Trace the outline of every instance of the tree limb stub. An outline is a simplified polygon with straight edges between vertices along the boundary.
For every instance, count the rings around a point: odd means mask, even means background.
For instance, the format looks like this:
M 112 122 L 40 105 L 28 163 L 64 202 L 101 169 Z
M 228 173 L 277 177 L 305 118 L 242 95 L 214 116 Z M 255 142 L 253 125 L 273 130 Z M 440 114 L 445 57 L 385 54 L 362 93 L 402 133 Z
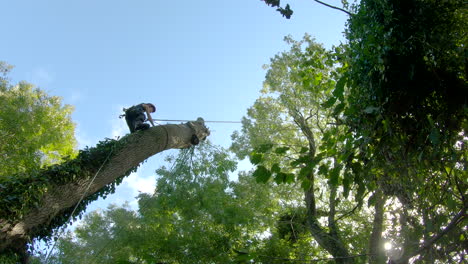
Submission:
M 205 139 L 210 133 L 202 118 L 198 118 L 197 121 L 189 122 L 182 124 L 171 124 L 152 127 L 146 130 L 127 135 L 118 141 L 125 140 L 125 144 L 114 153 L 96 176 L 95 180 L 91 183 L 93 177 L 79 178 L 75 181 L 61 185 L 53 186 L 43 195 L 40 205 L 30 210 L 19 220 L 12 223 L 3 219 L 0 215 L 0 252 L 8 249 L 19 250 L 23 250 L 25 244 L 28 240 L 37 236 L 39 227 L 49 226 L 53 219 L 76 205 L 80 200 L 86 190 L 85 197 L 89 197 L 108 185 L 112 183 L 117 179 L 125 175 L 131 170 L 150 157 L 165 150 L 172 149 L 182 149 L 192 146 L 194 135 L 201 141 Z

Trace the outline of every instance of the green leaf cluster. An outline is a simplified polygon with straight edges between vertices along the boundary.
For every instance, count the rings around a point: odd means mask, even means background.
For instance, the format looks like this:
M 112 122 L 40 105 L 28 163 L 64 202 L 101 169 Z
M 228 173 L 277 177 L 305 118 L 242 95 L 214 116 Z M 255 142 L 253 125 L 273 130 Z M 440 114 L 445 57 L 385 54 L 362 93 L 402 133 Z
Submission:
M 168 161 L 172 166 L 159 168 L 155 195 L 141 194 L 138 199 L 139 208 L 137 213 L 126 206 L 122 207 L 112 206 L 103 211 L 97 211 L 85 216 L 83 223 L 75 232 L 60 240 L 58 246 L 60 252 L 51 259 L 61 263 L 158 263 L 162 262 L 177 263 L 241 263 L 266 259 L 277 256 L 288 257 L 293 253 L 307 252 L 310 246 L 302 236 L 304 231 L 297 230 L 293 232 L 293 237 L 287 234 L 285 223 L 286 212 L 282 217 L 277 217 L 277 212 L 283 211 L 280 201 L 291 201 L 291 194 L 285 196 L 281 187 L 256 183 L 251 174 L 240 173 L 236 182 L 228 179 L 236 168 L 237 162 L 224 149 L 205 143 L 199 145 L 194 149 L 182 150 L 177 157 L 170 157 Z M 272 255 L 273 245 L 282 244 L 282 253 L 277 252 Z M 287 212 L 292 216 L 298 211 L 290 207 Z
M 39 206 L 42 200 L 44 193 L 52 189 L 57 186 L 76 181 L 80 179 L 88 179 L 94 176 L 94 175 L 110 154 L 111 155 L 117 152 L 120 148 L 126 144 L 126 137 L 119 141 L 111 139 L 107 139 L 98 143 L 96 147 L 80 150 L 78 154 L 75 158 L 68 158 L 63 163 L 57 164 L 26 174 L 15 175 L 6 177 L 0 179 L 0 215 L 2 215 L 2 220 L 9 222 L 13 222 L 24 217 L 30 210 Z M 73 215 L 73 219 L 80 217 L 89 203 L 96 200 L 100 197 L 105 197 L 115 191 L 115 187 L 120 184 L 124 177 L 137 169 L 133 168 L 124 175 L 92 195 L 87 197 L 82 201 Z M 42 239 L 48 239 L 53 230 L 67 224 L 73 208 L 69 208 L 51 220 L 47 226 L 38 227 L 37 238 Z
M 292 16 L 293 12 L 290 7 L 288 3 L 284 8 L 280 6 L 280 0 L 265 0 L 265 3 L 270 6 L 275 7 L 277 7 L 276 11 L 277 11 L 284 17 L 288 19 Z
M 71 119 L 73 108 L 69 105 L 63 105 L 60 97 L 47 95 L 44 91 L 26 82 L 21 82 L 15 85 L 9 83 L 6 75 L 12 67 L 4 63 L 0 63 L 0 70 L 4 75 L 0 81 L 0 135 L 0 178 L 19 173 L 27 173 L 36 171 L 45 166 L 59 163 L 63 161 L 64 157 L 72 157 L 76 155 L 76 141 L 74 137 L 74 130 L 75 126 Z
M 96 147 L 75 151 L 76 141 L 74 137 L 74 125 L 71 119 L 72 106 L 62 105 L 60 97 L 46 95 L 44 91 L 24 82 L 14 85 L 10 85 L 7 75 L 12 67 L 1 61 L 0 68 L 1 75 L 0 80 L 0 126 L 0 214 L 4 223 L 13 223 L 23 218 L 33 209 L 38 207 L 42 202 L 43 195 L 57 186 L 84 179 L 88 179 L 94 175 L 109 155 L 116 152 L 127 143 L 128 138 L 124 138 L 119 141 L 110 139 L 106 139 L 98 143 Z M 115 188 L 122 180 L 126 176 L 137 168 L 133 168 L 124 175 L 98 192 L 88 197 L 79 205 L 73 218 L 80 216 L 90 202 L 114 192 Z M 69 208 L 51 220 L 50 225 L 38 227 L 37 238 L 47 238 L 54 229 L 67 223 L 73 208 Z
M 349 45 L 343 57 L 350 66 L 346 73 L 350 90 L 346 102 L 347 106 L 343 111 L 351 127 L 357 132 L 375 141 L 384 141 L 386 145 L 397 144 L 424 156 L 441 154 L 439 160 L 444 154 L 443 146 L 456 144 L 460 131 L 467 129 L 467 113 L 468 89 L 466 65 L 467 21 L 466 3 L 462 0 L 446 1 L 431 0 L 427 1 L 417 0 L 401 1 L 365 0 L 355 7 L 356 11 L 349 21 L 346 33 Z M 396 137 L 400 137 L 399 142 L 392 142 Z

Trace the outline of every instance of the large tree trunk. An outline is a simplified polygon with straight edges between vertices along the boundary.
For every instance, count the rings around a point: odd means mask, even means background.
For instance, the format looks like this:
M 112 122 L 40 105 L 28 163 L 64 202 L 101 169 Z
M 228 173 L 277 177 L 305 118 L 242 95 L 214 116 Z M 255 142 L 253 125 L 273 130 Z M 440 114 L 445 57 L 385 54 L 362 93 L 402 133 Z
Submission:
M 375 193 L 375 212 L 372 232 L 369 241 L 369 264 L 385 264 L 386 258 L 382 237 L 384 216 L 384 211 L 385 211 L 384 207 L 386 200 L 384 195 L 381 189 L 377 189 Z
M 28 240 L 37 236 L 39 227 L 48 226 L 54 219 L 75 206 L 80 200 L 85 192 L 85 197 L 92 195 L 116 180 L 116 179 L 125 175 L 133 168 L 151 156 L 168 149 L 180 149 L 189 147 L 194 144 L 198 144 L 198 139 L 203 140 L 209 135 L 209 131 L 205 126 L 203 119 L 199 118 L 197 121 L 176 125 L 172 124 L 153 127 L 149 129 L 128 135 L 119 141 L 125 140 L 125 144 L 114 153 L 109 154 L 109 159 L 97 174 L 96 178 L 92 181 L 93 177 L 79 178 L 76 181 L 61 185 L 53 186 L 44 194 L 40 204 L 37 207 L 30 210 L 19 220 L 12 222 L 2 219 L 6 216 L 0 216 L 0 252 L 7 250 L 12 250 L 18 253 L 22 253 Z M 98 170 L 92 167 L 92 172 L 93 176 Z
M 314 172 L 311 172 L 307 177 L 311 184 L 308 190 L 304 191 L 304 198 L 306 203 L 307 213 L 307 221 L 308 227 L 312 235 L 319 245 L 330 253 L 335 258 L 335 262 L 341 264 L 354 263 L 354 260 L 350 256 L 348 251 L 345 245 L 339 236 L 339 229 L 335 222 L 335 208 L 336 188 L 332 188 L 330 195 L 330 211 L 328 212 L 329 228 L 328 232 L 319 224 L 314 189 Z M 291 116 L 293 116 L 295 122 L 299 127 L 309 143 L 309 148 L 308 157 L 311 163 L 314 160 L 316 151 L 316 143 L 313 132 L 307 123 L 307 118 L 304 117 L 299 110 L 295 109 L 290 111 Z
M 312 235 L 319 245 L 330 253 L 335 259 L 335 263 L 354 263 L 354 260 L 350 256 L 348 251 L 346 247 L 339 237 L 336 229 L 335 232 L 326 232 L 324 228 L 320 224 L 316 213 L 315 200 L 315 196 L 313 192 L 313 186 L 309 190 L 305 191 L 305 200 L 307 208 L 308 224 L 309 229 Z

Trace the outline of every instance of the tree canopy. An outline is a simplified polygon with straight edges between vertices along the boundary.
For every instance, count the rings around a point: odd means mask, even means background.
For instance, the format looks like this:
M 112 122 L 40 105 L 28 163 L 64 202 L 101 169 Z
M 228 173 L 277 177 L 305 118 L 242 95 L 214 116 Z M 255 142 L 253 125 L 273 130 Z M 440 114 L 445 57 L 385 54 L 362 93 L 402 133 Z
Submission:
M 73 157 L 76 153 L 76 141 L 74 135 L 75 126 L 71 118 L 72 106 L 62 104 L 60 97 L 50 96 L 44 91 L 24 81 L 14 85 L 9 82 L 7 75 L 12 67 L 0 61 L 0 71 L 3 75 L 0 80 L 0 134 L 0 178 L 4 179 L 18 173 L 30 173 L 38 170 L 42 167 L 62 162 L 64 157 Z
M 58 263 L 117 263 L 121 262 L 142 263 L 243 263 L 251 259 L 277 263 L 293 254 L 306 254 L 309 250 L 307 246 L 307 237 L 302 240 L 303 233 L 299 224 L 292 238 L 287 224 L 287 212 L 294 207 L 285 205 L 294 201 L 295 195 L 283 187 L 256 183 L 250 173 L 241 173 L 236 181 L 229 180 L 229 176 L 236 168 L 237 163 L 226 150 L 207 143 L 193 149 L 182 150 L 177 157 L 168 157 L 169 167 L 163 166 L 157 170 L 158 178 L 155 195 L 141 194 L 138 198 L 139 208 L 137 212 L 125 207 L 110 206 L 106 211 L 97 211 L 85 216 L 83 223 L 77 230 L 59 241 L 59 252 L 49 259 Z M 284 223 L 275 216 L 284 212 Z
M 136 169 L 140 163 L 157 153 L 174 148 L 186 148 L 205 140 L 209 133 L 201 117 L 195 121 L 177 125 L 163 125 L 151 128 L 139 133 L 135 133 L 118 140 L 106 139 L 100 142 L 94 147 L 88 147 L 75 154 L 73 128 L 70 118 L 71 107 L 62 107 L 58 97 L 49 97 L 42 91 L 29 84 L 23 82 L 16 86 L 10 86 L 5 76 L 0 79 L 2 87 L 0 94 L 5 103 L 0 106 L 0 133 L 5 136 L 0 147 L 5 169 L 0 176 L 0 252 L 5 253 L 6 258 L 0 258 L 0 262 L 14 262 L 16 258 L 21 258 L 23 262 L 27 261 L 27 243 L 34 239 L 51 239 L 52 232 L 59 227 L 69 224 L 71 220 L 81 215 L 89 203 L 100 197 L 104 197 L 115 191 L 115 186 L 121 183 L 123 178 Z M 1 63 L 1 72 L 6 73 L 10 67 Z
M 363 0 L 351 5 L 343 1 L 343 8 L 333 7 L 321 1 L 314 1 L 345 12 L 349 15 L 344 44 L 327 49 L 307 34 L 302 40 L 284 38 L 290 49 L 275 55 L 265 67 L 266 75 L 261 95 L 247 111 L 240 130 L 232 134 L 232 144 L 228 150 L 207 143 L 181 151 L 178 156 L 167 159 L 175 166 L 158 168 L 156 194 L 138 196 L 138 210 L 116 206 L 89 214 L 78 228 L 59 241 L 59 249 L 50 260 L 60 263 L 300 263 L 318 262 L 349 263 L 441 263 L 466 261 L 467 166 L 468 118 L 467 51 L 467 9 L 464 0 L 441 1 L 431 0 Z M 187 148 L 193 146 L 193 135 L 203 140 L 209 133 L 202 120 L 181 125 L 165 125 L 127 136 L 118 141 L 109 140 L 73 156 L 70 140 L 65 146 L 53 143 L 73 133 L 69 106 L 62 107 L 59 99 L 47 96 L 26 82 L 12 87 L 3 76 L 0 91 L 6 102 L 0 117 L 0 131 L 5 137 L 0 149 L 6 162 L 0 165 L 2 214 L 0 249 L 9 248 L 17 238 L 47 237 L 54 228 L 65 223 L 85 186 L 109 159 L 96 183 L 87 194 L 85 204 L 99 196 L 105 196 L 127 175 L 149 156 L 169 148 Z M 289 19 L 293 14 L 292 8 L 277 1 L 264 1 Z M 239 172 L 237 180 L 233 179 L 237 164 L 236 158 L 250 160 L 254 170 Z M 69 125 L 55 126 L 57 133 L 43 137 L 44 131 L 61 122 Z M 66 200 L 66 205 L 55 210 L 53 204 Z M 0 63 L 0 72 L 8 72 L 8 66 Z M 31 223 L 31 219 L 39 219 L 41 223 Z

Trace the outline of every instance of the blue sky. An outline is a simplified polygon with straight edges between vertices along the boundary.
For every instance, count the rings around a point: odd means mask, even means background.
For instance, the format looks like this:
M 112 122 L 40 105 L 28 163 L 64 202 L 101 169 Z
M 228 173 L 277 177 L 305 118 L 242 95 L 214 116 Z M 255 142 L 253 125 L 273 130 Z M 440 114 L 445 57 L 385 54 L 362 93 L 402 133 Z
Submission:
M 13 81 L 25 80 L 37 85 L 52 95 L 62 96 L 64 102 L 75 107 L 73 119 L 77 125 L 76 136 L 81 147 L 92 146 L 101 139 L 122 135 L 128 131 L 123 120 L 117 119 L 122 108 L 143 102 L 153 102 L 158 109 L 153 118 L 168 119 L 195 119 L 200 116 L 207 120 L 222 120 L 239 121 L 258 96 L 265 74 L 262 65 L 269 63 L 269 58 L 288 48 L 283 41 L 284 36 L 291 35 L 298 40 L 307 32 L 327 47 L 344 42 L 343 34 L 346 18 L 345 14 L 318 4 L 311 0 L 292 0 L 288 1 L 295 13 L 289 21 L 259 0 L 224 1 L 220 0 L 188 1 L 128 0 L 48 0 L 44 1 L 30 0 L 2 1 L 1 8 L 3 38 L 0 42 L 0 59 L 15 66 L 10 76 Z M 133 201 L 138 189 L 146 191 L 151 190 L 154 182 L 154 172 L 163 162 L 163 155 L 156 155 L 119 187 L 116 194 L 92 205 L 90 209 L 106 207 L 109 202 Z M 208 124 L 212 131 L 210 138 L 214 144 L 229 146 L 231 132 L 241 127 L 237 124 Z M 340 6 L 340 0 L 328 0 L 327 3 Z

